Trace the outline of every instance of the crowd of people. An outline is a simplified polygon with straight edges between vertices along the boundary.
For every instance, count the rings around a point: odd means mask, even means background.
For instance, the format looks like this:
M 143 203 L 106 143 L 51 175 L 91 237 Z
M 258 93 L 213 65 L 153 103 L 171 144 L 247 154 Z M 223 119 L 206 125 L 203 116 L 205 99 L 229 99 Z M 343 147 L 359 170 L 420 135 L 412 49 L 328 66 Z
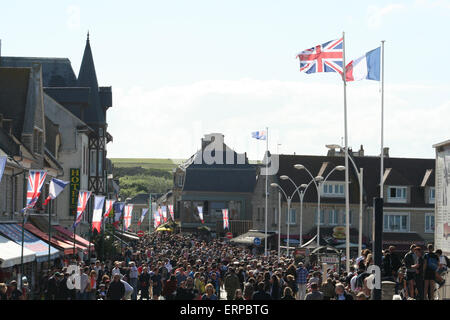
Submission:
M 54 267 L 42 276 L 40 298 L 47 300 L 215 300 L 223 299 L 232 300 L 366 300 L 371 298 L 373 275 L 366 270 L 374 263 L 371 251 L 366 248 L 358 258 L 354 259 L 349 272 L 335 266 L 325 269 L 321 266 L 295 260 L 292 256 L 282 256 L 279 260 L 275 252 L 266 257 L 246 247 L 233 245 L 228 242 L 218 239 L 206 241 L 192 234 L 175 234 L 160 232 L 145 236 L 135 243 L 124 248 L 116 260 L 98 261 L 92 263 L 81 261 L 67 261 L 64 266 Z M 447 271 L 448 260 L 439 249 L 435 251 L 430 244 L 424 254 L 421 247 L 412 244 L 410 252 L 400 257 L 393 246 L 383 252 L 382 279 L 395 282 L 395 297 L 402 299 L 435 299 L 436 289 L 444 284 L 443 275 Z M 8 284 L 0 284 L 0 300 L 10 300 L 27 299 L 29 289 L 22 287 L 18 289 L 16 280 Z

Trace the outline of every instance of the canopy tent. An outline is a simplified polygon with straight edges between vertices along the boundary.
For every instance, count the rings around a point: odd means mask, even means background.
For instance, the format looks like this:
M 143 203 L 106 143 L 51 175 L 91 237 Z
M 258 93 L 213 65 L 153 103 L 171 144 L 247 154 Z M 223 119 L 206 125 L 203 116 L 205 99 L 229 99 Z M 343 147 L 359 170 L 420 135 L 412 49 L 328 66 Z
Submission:
M 36 254 L 36 261 L 39 262 L 48 261 L 48 250 L 49 248 L 47 244 L 31 233 L 23 229 L 20 225 L 12 223 L 7 224 L 0 224 L 0 231 L 3 235 L 12 240 L 21 246 L 22 240 L 22 229 L 24 236 L 24 247 L 32 251 Z M 50 259 L 53 260 L 60 256 L 60 251 L 54 247 L 50 246 Z
M 336 248 L 329 246 L 321 246 L 311 251 L 311 254 L 315 254 L 319 253 L 328 252 L 339 254 L 339 252 Z
M 165 231 L 169 232 L 173 232 L 173 229 L 166 227 L 161 227 L 163 228 L 158 228 L 154 231 L 159 232 Z
M 289 239 L 289 244 L 299 244 L 300 242 L 299 240 L 295 239 Z M 288 239 L 284 239 L 283 241 L 284 243 L 288 243 Z
M 13 241 L 6 238 L 0 235 L 0 268 L 8 268 L 21 263 L 21 253 L 22 247 Z M 35 261 L 36 257 L 36 253 L 24 247 L 23 250 L 23 262 L 27 263 Z
M 317 234 L 313 237 L 307 242 L 302 245 L 301 248 L 305 248 L 312 249 L 317 248 Z M 320 243 L 320 245 L 325 245 L 327 244 L 321 236 Z
M 343 243 L 335 246 L 334 247 L 334 248 L 339 249 L 345 249 L 347 244 Z M 358 248 L 359 246 L 359 245 L 354 243 L 350 243 L 350 248 Z M 362 249 L 365 249 L 366 247 L 366 245 L 364 244 L 362 244 Z
M 73 246 L 72 246 L 68 243 L 64 241 L 59 240 L 52 236 L 51 239 L 51 244 L 56 248 L 60 250 L 65 254 L 63 255 L 69 255 L 73 254 Z M 48 234 L 40 230 L 36 227 L 30 223 L 26 223 L 25 225 L 25 229 L 32 233 L 44 241 L 48 243 L 49 238 Z
M 124 237 L 130 240 L 137 240 L 141 239 L 139 237 L 134 235 L 127 232 L 124 232 L 117 230 L 115 232 L 116 235 Z
M 57 226 L 53 226 L 53 229 L 57 231 L 59 233 L 65 238 L 72 241 L 73 243 L 74 234 L 73 232 L 59 225 L 55 225 Z M 75 234 L 75 242 L 79 242 L 78 243 L 86 248 L 89 248 L 89 243 L 90 245 L 91 251 L 95 251 L 95 249 L 94 244 L 85 239 L 80 236 Z
M 248 232 L 231 239 L 230 240 L 231 243 L 243 244 L 248 245 L 253 245 L 254 243 L 255 238 L 259 238 L 261 240 L 261 244 L 266 238 L 265 233 L 258 230 L 249 230 Z M 273 232 L 267 233 L 267 238 L 268 238 L 274 234 Z

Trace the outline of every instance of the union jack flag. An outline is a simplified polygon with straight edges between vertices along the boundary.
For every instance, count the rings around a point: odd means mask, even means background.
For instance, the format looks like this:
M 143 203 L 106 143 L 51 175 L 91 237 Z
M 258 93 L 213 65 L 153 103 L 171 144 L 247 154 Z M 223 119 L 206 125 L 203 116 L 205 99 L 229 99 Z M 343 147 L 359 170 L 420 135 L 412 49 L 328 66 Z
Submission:
M 307 73 L 337 72 L 342 75 L 343 71 L 343 38 L 339 38 L 341 39 L 329 41 L 321 45 L 318 45 L 312 48 L 304 50 L 297 55 L 300 61 L 300 71 Z
M 228 209 L 222 209 L 223 217 L 223 223 L 224 229 L 229 229 L 229 224 Z
M 46 178 L 47 172 L 42 170 L 32 170 L 30 171 L 29 171 L 27 191 L 27 204 L 25 208 L 25 209 L 29 209 L 33 208 L 36 204 L 38 200 L 41 193 L 41 190 Z
M 85 210 L 89 197 L 90 199 L 91 193 L 90 191 L 81 191 L 80 189 L 79 194 L 77 208 L 77 214 L 76 219 L 73 225 L 73 229 L 75 229 L 77 225 L 81 222 L 82 218 L 82 215 Z
M 125 206 L 124 219 L 124 226 L 125 232 L 129 228 L 131 224 L 132 215 L 133 205 L 131 204 L 129 204 Z
M 174 216 L 174 206 L 172 205 L 168 205 L 169 212 L 171 217 L 173 221 L 175 221 Z
M 154 214 L 154 227 L 157 228 L 161 223 L 161 219 L 160 214 L 155 211 Z

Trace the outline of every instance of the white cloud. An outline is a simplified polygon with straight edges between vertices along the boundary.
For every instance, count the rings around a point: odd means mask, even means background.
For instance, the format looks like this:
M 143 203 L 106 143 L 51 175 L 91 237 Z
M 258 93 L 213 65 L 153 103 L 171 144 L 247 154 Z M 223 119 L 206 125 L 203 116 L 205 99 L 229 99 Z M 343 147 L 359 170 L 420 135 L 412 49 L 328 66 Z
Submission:
M 369 6 L 367 12 L 368 10 L 368 17 L 367 21 L 369 29 L 376 29 L 380 27 L 382 23 L 383 18 L 387 15 L 405 8 L 404 4 L 392 3 L 380 8 L 376 6 Z
M 80 13 L 81 11 L 79 6 L 71 5 L 67 7 L 66 11 L 68 16 L 67 19 L 66 23 L 67 27 L 71 30 L 76 30 L 80 29 L 81 23 L 81 15 Z
M 431 9 L 437 8 L 450 9 L 450 1 L 448 0 L 416 0 L 414 3 L 415 6 L 421 8 L 433 8 Z
M 269 127 L 270 149 L 276 151 L 277 143 L 282 143 L 282 153 L 313 154 L 326 154 L 325 144 L 340 143 L 344 134 L 343 119 L 343 88 L 337 78 L 335 84 L 314 82 L 265 81 L 250 79 L 231 81 L 220 80 L 202 81 L 185 85 L 166 87 L 151 90 L 136 87 L 128 90 L 114 87 L 114 106 L 108 112 L 109 132 L 114 136 L 114 142 L 108 145 L 108 157 L 142 157 L 187 158 L 199 148 L 201 136 L 208 133 L 219 132 L 225 134 L 225 142 L 239 152 L 247 152 L 250 159 L 260 159 L 265 149 L 265 143 L 251 138 L 251 132 Z M 385 99 L 385 145 L 391 148 L 391 154 L 395 156 L 422 157 L 433 157 L 432 144 L 448 139 L 448 120 L 450 113 L 449 85 L 436 86 L 416 85 L 387 85 Z M 380 129 L 380 104 L 379 83 L 363 81 L 348 84 L 348 121 L 349 145 L 356 149 L 363 143 L 366 154 L 375 155 L 379 153 Z

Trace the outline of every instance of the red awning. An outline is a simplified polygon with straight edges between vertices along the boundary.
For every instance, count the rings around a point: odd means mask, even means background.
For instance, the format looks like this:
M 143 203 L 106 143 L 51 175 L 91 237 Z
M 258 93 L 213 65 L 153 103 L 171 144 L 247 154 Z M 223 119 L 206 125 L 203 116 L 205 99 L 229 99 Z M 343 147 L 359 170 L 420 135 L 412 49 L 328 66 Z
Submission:
M 70 240 L 73 241 L 74 235 L 74 233 L 69 230 L 58 225 L 52 227 L 58 232 L 65 238 Z M 89 246 L 90 244 L 91 250 L 91 251 L 95 250 L 94 245 L 95 244 L 91 243 L 82 237 L 75 234 L 75 238 L 75 242 L 77 242 L 85 248 L 87 249 Z
M 52 236 L 50 241 L 52 245 L 53 245 L 60 250 L 64 252 L 64 255 L 68 255 L 73 254 L 73 246 L 72 246 L 64 241 L 58 240 L 54 237 Z M 40 230 L 36 227 L 30 223 L 26 223 L 25 225 L 25 229 L 32 233 L 44 241 L 48 243 L 49 237 L 46 233 Z
M 89 249 L 75 242 L 75 247 L 77 251 L 81 251 L 85 253 L 87 253 Z M 65 238 L 58 235 L 55 235 L 54 238 L 58 239 L 60 241 L 64 242 L 72 246 L 71 247 L 73 252 L 73 242 L 70 244 L 69 241 L 70 240 L 65 239 Z

